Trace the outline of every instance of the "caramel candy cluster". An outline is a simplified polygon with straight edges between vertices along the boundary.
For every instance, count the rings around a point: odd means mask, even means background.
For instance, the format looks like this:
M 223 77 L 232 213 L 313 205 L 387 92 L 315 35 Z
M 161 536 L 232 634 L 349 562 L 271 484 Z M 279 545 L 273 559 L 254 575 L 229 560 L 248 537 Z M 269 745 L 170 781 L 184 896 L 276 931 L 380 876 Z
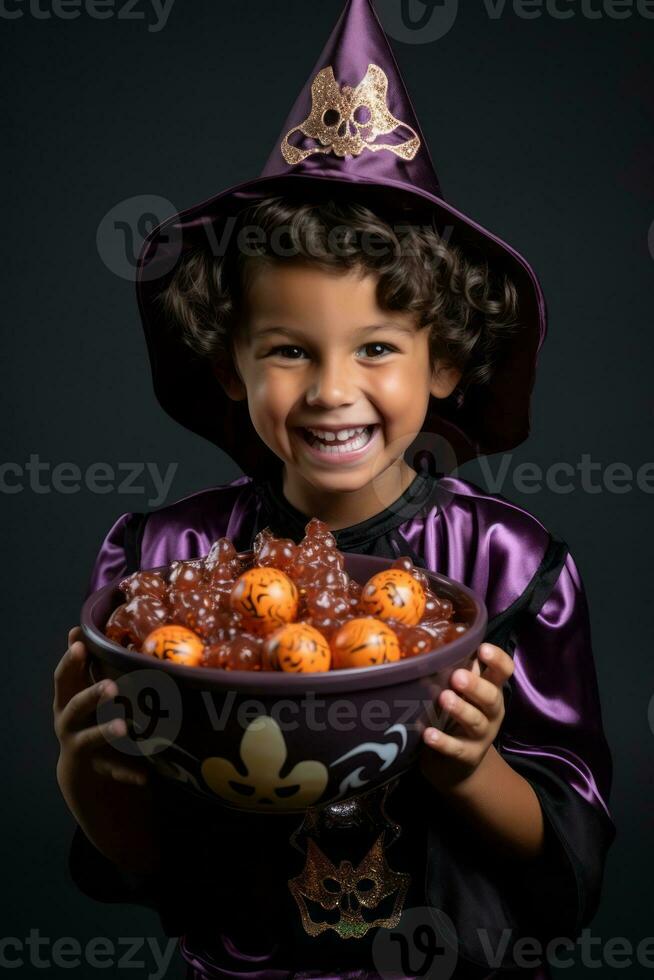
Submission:
M 356 667 L 368 667 L 419 655 L 449 643 L 468 628 L 454 621 L 452 602 L 430 590 L 428 577 L 407 557 L 401 557 L 362 586 L 345 572 L 345 558 L 327 524 L 314 517 L 306 525 L 301 543 L 275 537 L 267 527 L 255 537 L 252 556 L 240 559 L 232 542 L 226 536 L 216 541 L 205 558 L 173 562 L 167 572 L 137 571 L 119 583 L 126 601 L 114 610 L 105 627 L 107 638 L 129 649 L 190 666 L 239 670 L 272 670 L 308 673 Z

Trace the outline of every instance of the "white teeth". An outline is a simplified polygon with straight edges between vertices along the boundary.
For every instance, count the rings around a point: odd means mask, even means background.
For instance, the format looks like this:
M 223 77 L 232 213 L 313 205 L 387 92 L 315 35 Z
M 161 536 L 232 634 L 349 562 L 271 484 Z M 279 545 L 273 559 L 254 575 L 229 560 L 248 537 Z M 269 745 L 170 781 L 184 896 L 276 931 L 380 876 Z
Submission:
M 323 453 L 327 455 L 335 455 L 352 452 L 362 448 L 370 441 L 372 435 L 367 431 L 368 427 L 360 427 L 359 429 L 341 430 L 345 433 L 355 433 L 353 437 L 346 436 L 345 440 L 341 439 L 341 432 L 338 433 L 338 440 L 331 440 L 332 444 L 328 445 L 320 438 L 314 437 L 311 444 Z M 321 431 L 319 430 L 307 430 L 313 435 L 314 431 Z
M 340 442 L 345 442 L 365 432 L 367 427 L 362 427 L 338 430 L 337 432 L 327 430 L 323 430 L 308 428 L 307 429 L 311 434 L 327 442 L 332 442 L 337 440 Z

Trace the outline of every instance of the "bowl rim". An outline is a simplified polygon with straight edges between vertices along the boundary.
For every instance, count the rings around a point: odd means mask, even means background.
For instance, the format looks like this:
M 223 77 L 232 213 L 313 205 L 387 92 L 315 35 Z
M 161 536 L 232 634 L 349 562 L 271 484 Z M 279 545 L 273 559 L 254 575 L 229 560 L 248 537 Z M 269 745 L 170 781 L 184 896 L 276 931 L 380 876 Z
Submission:
M 92 653 L 115 666 L 128 668 L 159 669 L 196 687 L 260 694 L 299 694 L 312 690 L 328 693 L 380 688 L 425 677 L 459 663 L 470 648 L 477 649 L 485 634 L 488 618 L 485 601 L 470 588 L 442 573 L 420 568 L 434 585 L 443 587 L 448 592 L 458 592 L 472 602 L 475 613 L 468 629 L 460 637 L 433 651 L 394 662 L 367 667 L 346 668 L 313 673 L 298 673 L 267 671 L 226 670 L 222 668 L 192 667 L 151 657 L 144 662 L 144 653 L 129 650 L 108 639 L 95 622 L 95 608 L 111 593 L 118 590 L 119 583 L 128 577 L 129 573 L 120 575 L 87 597 L 82 606 L 80 624 L 85 639 L 90 641 Z M 345 559 L 353 555 L 386 569 L 392 558 L 344 551 Z M 138 571 L 168 571 L 170 564 Z M 239 558 L 253 554 L 252 549 L 237 553 Z M 180 559 L 191 563 L 201 559 Z

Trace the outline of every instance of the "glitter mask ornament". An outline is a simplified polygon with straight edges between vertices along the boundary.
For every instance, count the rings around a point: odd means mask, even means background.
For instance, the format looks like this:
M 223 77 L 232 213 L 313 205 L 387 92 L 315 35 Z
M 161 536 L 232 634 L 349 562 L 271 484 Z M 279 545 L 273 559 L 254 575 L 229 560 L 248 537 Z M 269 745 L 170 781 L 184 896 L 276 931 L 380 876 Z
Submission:
M 410 874 L 393 870 L 388 864 L 385 851 L 402 833 L 400 825 L 390 820 L 385 808 L 386 796 L 398 787 L 399 779 L 395 780 L 355 799 L 323 807 L 309 807 L 301 824 L 291 836 L 291 845 L 301 852 L 300 840 L 306 840 L 305 863 L 300 873 L 288 881 L 288 887 L 298 907 L 303 928 L 308 935 L 315 937 L 332 929 L 341 939 L 360 939 L 372 928 L 395 928 L 399 923 L 410 882 Z M 349 843 L 347 857 L 339 849 L 339 835 Z M 352 840 L 358 836 L 358 855 L 352 853 Z
M 160 300 L 181 259 L 189 252 L 200 248 L 220 257 L 238 234 L 239 214 L 268 197 L 283 197 L 299 204 L 353 202 L 368 207 L 395 228 L 405 228 L 408 221 L 432 227 L 454 246 L 458 244 L 511 277 L 518 293 L 520 329 L 508 340 L 504 360 L 488 383 L 468 387 L 464 398 L 430 399 L 421 434 L 439 453 L 439 468 L 448 473 L 475 456 L 510 450 L 525 440 L 530 428 L 530 403 L 538 353 L 546 333 L 546 307 L 538 279 L 526 260 L 508 244 L 445 201 L 425 137 L 387 37 L 371 0 L 349 0 L 284 122 L 260 176 L 237 184 L 161 222 L 145 239 L 137 265 L 137 296 L 149 352 L 155 392 L 163 408 L 179 423 L 206 438 L 227 453 L 248 476 L 260 477 L 280 463 L 253 427 L 246 400 L 232 401 L 219 382 L 210 361 L 191 353 L 178 330 L 170 328 Z M 261 93 L 242 114 L 250 126 L 274 109 L 267 103 L 266 76 L 260 72 Z M 222 158 L 230 158 L 227 135 L 217 147 Z M 203 151 L 198 135 L 190 148 L 190 156 Z M 281 3 L 280 18 L 292 16 Z M 213 142 L 206 152 L 215 153 Z
M 394 117 L 387 105 L 388 79 L 384 71 L 378 65 L 370 64 L 363 80 L 354 88 L 346 84 L 338 86 L 332 65 L 317 73 L 312 85 L 312 111 L 305 120 L 287 133 L 282 142 L 281 151 L 287 163 L 295 165 L 315 153 L 334 153 L 337 157 L 358 156 L 365 150 L 372 152 L 389 151 L 409 161 L 414 158 L 421 144 L 420 138 L 413 128 Z M 288 142 L 296 132 L 318 141 L 323 145 L 302 150 Z M 378 136 L 386 136 L 404 128 L 410 131 L 411 137 L 400 143 L 377 142 Z

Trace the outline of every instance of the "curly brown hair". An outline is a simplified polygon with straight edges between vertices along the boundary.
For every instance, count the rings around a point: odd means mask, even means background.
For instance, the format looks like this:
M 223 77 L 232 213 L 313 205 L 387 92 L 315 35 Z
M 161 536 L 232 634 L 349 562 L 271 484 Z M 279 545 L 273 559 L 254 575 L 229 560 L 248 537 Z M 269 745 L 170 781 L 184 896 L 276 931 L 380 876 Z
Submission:
M 471 247 L 450 243 L 437 231 L 433 217 L 426 225 L 408 221 L 393 228 L 379 213 L 351 200 L 296 201 L 283 195 L 267 198 L 239 212 L 225 255 L 216 257 L 207 246 L 192 247 L 179 263 L 167 287 L 158 297 L 170 328 L 181 331 L 182 340 L 199 356 L 214 361 L 231 358 L 231 340 L 243 325 L 244 301 L 250 276 L 256 263 L 293 262 L 313 263 L 326 271 L 338 272 L 357 268 L 378 276 L 377 301 L 381 309 L 415 313 L 419 329 L 430 327 L 429 349 L 432 366 L 438 359 L 463 372 L 453 396 L 459 406 L 468 387 L 489 382 L 505 341 L 518 327 L 518 296 L 512 279 L 492 267 L 485 255 Z M 287 234 L 290 247 L 281 243 Z

